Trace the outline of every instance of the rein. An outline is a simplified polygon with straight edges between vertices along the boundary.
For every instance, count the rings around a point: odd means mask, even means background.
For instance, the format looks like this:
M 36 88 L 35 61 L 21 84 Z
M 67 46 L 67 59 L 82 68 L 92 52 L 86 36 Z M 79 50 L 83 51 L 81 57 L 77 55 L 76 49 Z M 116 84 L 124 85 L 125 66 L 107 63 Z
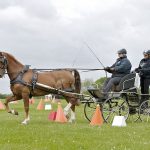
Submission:
M 86 68 L 88 69 L 84 68 L 63 68 L 49 69 L 37 69 L 36 68 L 32 69 L 32 70 L 44 72 L 47 71 L 47 72 L 52 71 L 56 71 L 65 70 L 69 70 L 67 71 L 72 70 L 78 70 L 83 72 L 96 71 L 104 70 L 105 69 L 101 69 L 95 68 L 97 69 Z M 17 73 L 19 72 L 7 72 L 4 74 L 10 74 Z
M 53 71 L 66 70 L 74 70 L 87 71 L 92 71 L 105 70 L 103 69 L 96 68 L 96 69 L 91 68 L 93 69 L 89 68 L 57 68 L 55 69 L 36 69 L 34 70 L 41 71 Z

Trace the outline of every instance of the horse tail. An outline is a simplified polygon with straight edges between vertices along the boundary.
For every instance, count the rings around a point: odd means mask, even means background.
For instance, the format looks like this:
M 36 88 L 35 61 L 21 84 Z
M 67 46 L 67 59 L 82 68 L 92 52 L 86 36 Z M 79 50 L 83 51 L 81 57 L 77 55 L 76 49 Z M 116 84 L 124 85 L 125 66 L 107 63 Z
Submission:
M 75 91 L 76 93 L 80 93 L 81 89 L 81 81 L 79 72 L 76 70 L 74 70 L 75 84 Z

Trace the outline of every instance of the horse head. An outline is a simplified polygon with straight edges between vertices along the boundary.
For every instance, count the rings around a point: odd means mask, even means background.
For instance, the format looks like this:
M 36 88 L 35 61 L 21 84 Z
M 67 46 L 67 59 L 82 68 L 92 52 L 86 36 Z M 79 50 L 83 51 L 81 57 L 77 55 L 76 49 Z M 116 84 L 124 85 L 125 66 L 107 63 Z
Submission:
M 0 78 L 3 78 L 4 74 L 5 75 L 8 63 L 7 59 L 3 52 L 0 52 Z

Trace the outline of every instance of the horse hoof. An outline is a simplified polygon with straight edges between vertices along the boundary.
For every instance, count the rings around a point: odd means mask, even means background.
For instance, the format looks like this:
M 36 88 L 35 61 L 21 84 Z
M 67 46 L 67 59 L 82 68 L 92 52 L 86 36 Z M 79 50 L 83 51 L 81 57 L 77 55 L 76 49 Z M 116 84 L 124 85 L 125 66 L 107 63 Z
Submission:
M 11 110 L 10 113 L 12 113 L 14 115 L 19 115 L 17 111 L 13 110 Z
M 23 125 L 27 125 L 28 124 L 27 121 L 23 121 L 21 124 Z
M 27 123 L 22 122 L 21 124 L 23 125 L 27 125 Z
M 20 114 L 16 111 L 15 110 L 14 115 L 18 115 Z
M 69 119 L 70 118 L 69 115 L 66 115 L 66 118 Z
M 71 119 L 67 122 L 71 123 L 75 123 L 75 120 L 71 120 Z

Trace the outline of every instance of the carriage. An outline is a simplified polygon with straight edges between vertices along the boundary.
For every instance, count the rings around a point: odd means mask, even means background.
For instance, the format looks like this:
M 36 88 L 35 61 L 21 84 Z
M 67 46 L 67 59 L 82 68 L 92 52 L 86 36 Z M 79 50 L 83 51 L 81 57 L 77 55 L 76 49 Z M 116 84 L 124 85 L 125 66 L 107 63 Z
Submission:
M 84 105 L 84 113 L 86 118 L 90 121 L 93 114 L 96 108 L 96 105 L 99 104 L 105 122 L 112 122 L 115 115 L 125 116 L 126 120 L 132 116 L 132 120 L 136 121 L 141 120 L 139 121 L 149 120 L 150 112 L 150 102 L 149 95 L 140 94 L 136 85 L 135 86 L 136 77 L 136 73 L 132 73 L 127 75 L 122 78 L 118 86 L 115 86 L 113 90 L 109 94 L 108 99 L 103 99 L 101 93 L 100 89 L 93 86 L 87 89 L 90 95 L 80 94 L 81 84 L 79 72 L 75 69 L 56 69 L 52 71 L 47 71 L 43 68 L 44 72 L 37 72 L 38 69 L 29 69 L 29 65 L 24 65 L 15 58 L 15 57 L 8 53 L 4 52 L 0 52 L 0 79 L 7 73 L 10 79 L 10 85 L 13 95 L 7 98 L 4 104 L 8 113 L 18 115 L 18 112 L 10 109 L 8 104 L 9 102 L 24 99 L 24 106 L 26 115 L 25 120 L 21 123 L 26 124 L 30 120 L 29 115 L 29 96 L 41 96 L 50 93 L 61 95 L 67 100 L 68 104 L 64 109 L 65 115 L 69 114 L 69 109 L 71 109 L 71 118 L 70 116 L 71 121 L 75 121 L 75 106 L 78 105 L 79 100 L 86 105 Z M 142 95 L 143 96 L 147 97 L 147 100 L 142 103 L 140 103 Z
M 82 100 L 82 103 L 84 103 L 84 113 L 87 120 L 91 121 L 92 116 L 96 108 L 96 105 L 99 103 L 103 118 L 106 123 L 111 123 L 113 120 L 114 116 L 124 116 L 126 120 L 127 118 L 131 119 L 133 121 L 148 121 L 150 116 L 150 102 L 149 95 L 144 94 L 140 94 L 139 90 L 136 84 L 135 85 L 138 74 L 134 73 L 130 73 L 122 78 L 119 84 L 113 88 L 113 91 L 109 93 L 109 95 L 107 99 L 103 99 L 102 95 L 101 94 L 101 90 L 97 87 L 92 86 L 87 89 L 90 94 L 90 96 Z M 148 98 L 142 103 L 140 103 L 140 101 L 142 96 L 146 96 Z

